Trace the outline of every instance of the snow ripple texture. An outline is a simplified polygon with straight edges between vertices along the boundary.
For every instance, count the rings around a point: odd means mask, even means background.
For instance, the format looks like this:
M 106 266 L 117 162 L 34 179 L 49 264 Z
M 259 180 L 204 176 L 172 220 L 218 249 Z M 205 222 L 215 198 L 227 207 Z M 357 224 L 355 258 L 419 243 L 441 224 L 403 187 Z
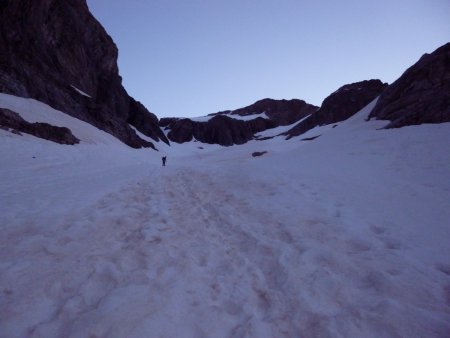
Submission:
M 2 266 L 1 331 L 1 337 L 305 337 L 365 336 L 406 337 L 426 335 L 443 337 L 450 328 L 448 320 L 449 300 L 442 302 L 435 288 L 430 288 L 427 271 L 397 254 L 404 244 L 389 237 L 389 230 L 381 226 L 372 226 L 374 242 L 348 233 L 340 220 L 339 205 L 332 211 L 309 204 L 310 213 L 297 220 L 291 216 L 295 206 L 286 203 L 284 212 L 273 212 L 268 208 L 255 208 L 255 204 L 233 193 L 234 189 L 225 190 L 204 172 L 181 167 L 160 169 L 140 181 L 108 195 L 84 211 L 84 217 L 68 216 L 62 222 L 48 225 L 43 229 L 32 222 L 3 231 L 1 243 Z M 250 196 L 274 196 L 280 193 L 277 187 L 251 181 L 246 188 Z M 295 194 L 314 194 L 306 184 Z M 23 321 L 30 325 L 23 331 L 15 331 Z M 399 322 L 406 315 L 411 319 L 408 323 Z M 276 199 L 268 198 L 266 203 L 276 203 Z
M 0 94 L 0 106 L 20 112 L 24 118 L 69 127 L 82 141 L 80 145 L 69 147 L 0 129 L 0 338 L 67 338 L 230 337 L 278 338 L 283 337 L 450 337 L 450 159 L 446 145 L 450 144 L 449 124 L 416 126 L 392 130 L 379 130 L 385 121 L 365 121 L 375 101 L 353 117 L 334 128 L 326 126 L 309 131 L 303 138 L 321 136 L 308 142 L 278 138 L 227 148 L 195 142 L 168 147 L 159 143 L 160 152 L 129 149 L 107 134 L 36 101 Z M 160 157 L 168 154 L 168 166 L 161 168 Z M 250 156 L 255 151 L 267 153 L 257 159 Z

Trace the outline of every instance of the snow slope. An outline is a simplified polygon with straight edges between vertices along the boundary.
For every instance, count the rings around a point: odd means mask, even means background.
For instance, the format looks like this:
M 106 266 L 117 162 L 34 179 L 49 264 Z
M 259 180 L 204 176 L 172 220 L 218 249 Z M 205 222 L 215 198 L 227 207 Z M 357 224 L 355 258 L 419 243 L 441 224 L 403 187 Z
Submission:
M 281 137 L 229 147 L 193 143 L 169 146 L 158 144 L 159 151 L 130 149 L 80 121 L 63 117 L 41 103 L 0 95 L 0 106 L 39 112 L 42 121 L 51 119 L 68 127 L 83 141 L 75 146 L 59 145 L 27 135 L 19 136 L 0 129 L 0 228 L 0 337 L 358 337 L 447 337 L 450 331 L 450 159 L 447 146 L 450 142 L 450 124 L 416 126 L 393 130 L 377 130 L 385 123 L 378 121 L 364 122 L 375 102 L 335 128 L 317 127 L 300 138 L 322 135 L 313 141 L 285 140 Z M 160 156 L 168 155 L 168 166 L 161 167 Z M 268 151 L 264 156 L 252 158 L 253 151 Z
M 229 113 L 225 113 L 219 115 L 221 116 L 226 116 L 233 119 L 245 121 L 249 121 L 257 118 L 270 119 L 266 114 L 265 112 L 263 113 L 257 113 L 249 115 L 241 115 Z M 187 118 L 195 122 L 207 122 L 211 119 L 218 115 L 208 115 L 206 116 L 193 117 Z

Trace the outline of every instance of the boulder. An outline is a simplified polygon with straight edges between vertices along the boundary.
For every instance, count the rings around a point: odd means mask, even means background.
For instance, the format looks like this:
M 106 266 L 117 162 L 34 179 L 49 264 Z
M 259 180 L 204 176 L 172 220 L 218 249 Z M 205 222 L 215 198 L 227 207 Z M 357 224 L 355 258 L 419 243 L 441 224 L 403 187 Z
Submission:
M 258 157 L 263 155 L 267 153 L 267 151 L 263 151 L 259 152 L 254 152 L 252 153 L 252 157 Z

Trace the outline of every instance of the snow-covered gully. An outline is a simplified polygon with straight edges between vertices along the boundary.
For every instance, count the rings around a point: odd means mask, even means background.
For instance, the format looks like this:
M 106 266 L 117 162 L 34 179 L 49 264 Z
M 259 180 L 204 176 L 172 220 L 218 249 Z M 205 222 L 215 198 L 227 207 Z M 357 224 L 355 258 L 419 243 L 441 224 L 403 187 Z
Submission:
M 278 137 L 228 148 L 192 142 L 186 144 L 158 145 L 160 152 L 129 149 L 109 135 L 38 102 L 1 94 L 0 104 L 41 121 L 69 127 L 83 143 L 72 147 L 59 145 L 27 135 L 20 136 L 0 128 L 0 165 L 0 338 L 106 337 L 110 338 L 189 337 L 446 337 L 450 331 L 450 207 L 450 163 L 446 144 L 450 144 L 449 124 L 416 126 L 392 130 L 379 130 L 382 121 L 365 121 L 374 102 L 336 128 L 326 126 L 311 130 L 302 137 L 320 137 L 308 142 Z M 168 166 L 161 167 L 161 158 L 168 155 Z M 250 156 L 255 151 L 266 153 L 257 159 Z
M 282 212 L 277 208 L 260 207 L 219 183 L 205 171 L 179 166 L 155 169 L 140 180 L 104 197 L 78 214 L 67 214 L 62 221 L 50 224 L 44 229 L 36 227 L 32 222 L 7 230 L 2 239 L 2 255 L 15 263 L 3 268 L 1 280 L 15 280 L 14 290 L 5 288 L 3 292 L 2 318 L 5 331 L 11 333 L 24 322 L 30 324 L 24 332 L 14 332 L 19 336 L 40 337 L 49 336 L 80 337 L 144 337 L 150 332 L 153 337 L 303 337 L 354 336 L 363 331 L 366 336 L 401 336 L 419 329 L 433 336 L 443 336 L 446 325 L 436 317 L 418 315 L 418 313 L 440 311 L 424 270 L 396 253 L 405 243 L 389 237 L 387 229 L 373 225 L 371 229 L 376 240 L 370 241 L 346 230 L 341 221 L 338 202 L 335 210 L 328 210 L 311 197 L 317 195 L 305 184 L 301 185 L 304 199 L 295 202 L 308 204 L 309 214 L 301 214 L 289 206 Z M 269 205 L 278 201 L 280 192 L 261 182 L 241 182 L 243 190 Z M 420 320 L 408 325 L 398 321 L 406 315 Z

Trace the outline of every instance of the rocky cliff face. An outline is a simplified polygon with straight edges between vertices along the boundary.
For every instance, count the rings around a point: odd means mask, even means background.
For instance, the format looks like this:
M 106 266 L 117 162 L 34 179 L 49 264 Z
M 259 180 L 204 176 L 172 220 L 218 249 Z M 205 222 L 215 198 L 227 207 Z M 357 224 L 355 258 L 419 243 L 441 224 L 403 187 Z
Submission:
M 90 13 L 85 0 L 2 0 L 0 4 L 0 92 L 37 99 L 50 105 L 55 108 L 94 125 L 103 130 L 112 134 L 130 146 L 137 148 L 143 146 L 152 146 L 152 144 L 139 138 L 128 124 L 134 125 L 139 131 L 155 140 L 168 141 L 158 126 L 158 119 L 128 95 L 121 83 L 117 65 L 118 50 L 110 37 Z
M 379 119 L 388 120 L 392 121 L 385 128 L 394 128 L 409 125 L 415 125 L 425 123 L 435 123 L 450 122 L 450 43 L 448 43 L 429 54 L 425 54 L 417 63 L 412 66 L 397 80 L 388 87 L 380 97 L 370 116 Z
M 275 127 L 275 123 L 270 120 L 259 117 L 248 121 L 239 120 L 223 115 L 216 115 L 206 122 L 198 122 L 187 119 L 161 119 L 161 123 L 170 129 L 168 137 L 172 142 L 182 143 L 191 141 L 194 139 L 204 143 L 215 144 L 219 144 L 225 146 L 230 146 L 236 144 L 242 144 L 252 139 L 255 134 L 264 130 Z
M 169 118 L 161 119 L 160 126 L 169 129 L 168 137 L 171 141 L 179 143 L 189 142 L 194 139 L 206 143 L 228 146 L 236 144 L 242 144 L 254 138 L 255 134 L 270 128 L 291 124 L 316 111 L 318 107 L 309 104 L 301 100 L 296 99 L 290 100 L 283 100 L 263 99 L 249 106 L 235 110 L 229 110 L 211 114 L 209 120 L 202 122 L 186 119 Z
M 321 107 L 308 118 L 300 122 L 285 134 L 288 138 L 300 135 L 317 126 L 339 122 L 344 120 L 355 114 L 383 92 L 387 85 L 379 80 L 368 80 L 342 86 L 324 100 Z

